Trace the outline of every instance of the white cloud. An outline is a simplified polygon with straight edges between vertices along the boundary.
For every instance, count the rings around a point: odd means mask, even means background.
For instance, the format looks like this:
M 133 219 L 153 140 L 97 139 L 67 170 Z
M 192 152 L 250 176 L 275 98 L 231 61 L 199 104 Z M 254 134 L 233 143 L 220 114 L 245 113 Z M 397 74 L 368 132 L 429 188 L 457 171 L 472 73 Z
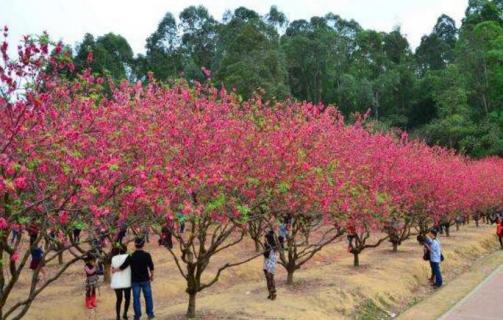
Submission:
M 145 40 L 156 28 L 158 23 L 168 10 L 176 16 L 188 5 L 205 5 L 216 19 L 220 19 L 226 9 L 234 9 L 240 6 L 245 6 L 262 14 L 266 13 L 271 5 L 277 5 L 279 9 L 287 14 L 289 20 L 308 19 L 314 15 L 323 15 L 331 11 L 347 19 L 354 19 L 366 28 L 382 31 L 389 31 L 395 26 L 399 25 L 413 47 L 418 45 L 423 34 L 429 33 L 440 15 L 446 13 L 452 17 L 459 23 L 463 16 L 468 0 L 315 0 L 308 1 L 302 0 L 214 0 L 205 2 L 190 0 L 148 0 L 144 1 L 126 0 L 1 0 L 0 4 L 0 25 L 8 25 L 11 30 L 11 40 L 12 44 L 25 34 L 38 34 L 45 30 L 55 39 L 74 44 L 81 40 L 87 31 L 97 36 L 111 31 L 123 35 L 129 42 L 136 53 L 144 51 Z

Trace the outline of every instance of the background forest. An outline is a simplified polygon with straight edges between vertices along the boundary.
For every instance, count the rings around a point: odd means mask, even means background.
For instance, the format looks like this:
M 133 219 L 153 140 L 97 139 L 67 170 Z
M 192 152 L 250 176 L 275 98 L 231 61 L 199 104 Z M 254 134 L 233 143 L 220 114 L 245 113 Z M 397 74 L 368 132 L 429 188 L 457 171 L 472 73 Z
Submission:
M 390 33 L 363 29 L 358 22 L 329 13 L 322 17 L 291 21 L 276 7 L 271 7 L 268 14 L 261 16 L 256 12 L 243 7 L 227 12 L 219 22 L 203 7 L 187 7 L 176 19 L 169 11 L 146 41 L 146 53 L 135 56 L 127 40 L 119 34 L 92 35 L 88 33 L 75 48 L 68 47 L 79 70 L 90 66 L 93 72 L 110 76 L 114 81 L 146 79 L 148 72 L 153 72 L 156 79 L 170 84 L 184 78 L 190 81 L 205 81 L 209 73 L 215 85 L 235 90 L 244 100 L 257 92 L 272 100 L 294 99 L 336 105 L 350 122 L 354 113 L 369 113 L 369 119 L 376 122 L 376 127 L 384 129 L 401 128 L 431 144 L 439 144 L 474 157 L 493 155 L 503 156 L 503 0 L 470 0 L 460 27 L 451 17 L 442 14 L 429 35 L 424 36 L 414 52 L 398 26 Z M 93 54 L 93 62 L 88 62 L 89 51 Z

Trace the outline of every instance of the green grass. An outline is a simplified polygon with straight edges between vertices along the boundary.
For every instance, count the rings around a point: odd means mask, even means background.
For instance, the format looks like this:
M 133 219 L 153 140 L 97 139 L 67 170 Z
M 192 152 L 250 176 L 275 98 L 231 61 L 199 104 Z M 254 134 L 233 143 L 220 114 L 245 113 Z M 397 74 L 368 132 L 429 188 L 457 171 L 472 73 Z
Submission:
M 354 318 L 356 320 L 387 320 L 391 319 L 388 313 L 375 304 L 372 300 L 368 299 L 369 300 L 364 301 L 360 307 L 356 310 L 356 314 Z

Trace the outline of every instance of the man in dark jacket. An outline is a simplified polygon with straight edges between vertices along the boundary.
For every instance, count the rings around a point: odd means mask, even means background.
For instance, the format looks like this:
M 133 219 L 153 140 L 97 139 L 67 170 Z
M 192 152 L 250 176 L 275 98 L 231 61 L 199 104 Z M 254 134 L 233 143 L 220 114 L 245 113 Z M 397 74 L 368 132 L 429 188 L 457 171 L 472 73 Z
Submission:
M 137 238 L 135 241 L 135 252 L 127 258 L 123 264 L 117 269 L 111 270 L 114 272 L 121 270 L 123 270 L 129 266 L 131 267 L 131 283 L 133 294 L 133 304 L 135 316 L 134 319 L 139 320 L 141 317 L 141 310 L 140 293 L 142 290 L 146 303 L 146 311 L 149 320 L 154 318 L 152 292 L 150 284 L 154 277 L 154 265 L 150 254 L 144 251 L 143 249 L 145 241 L 144 238 Z

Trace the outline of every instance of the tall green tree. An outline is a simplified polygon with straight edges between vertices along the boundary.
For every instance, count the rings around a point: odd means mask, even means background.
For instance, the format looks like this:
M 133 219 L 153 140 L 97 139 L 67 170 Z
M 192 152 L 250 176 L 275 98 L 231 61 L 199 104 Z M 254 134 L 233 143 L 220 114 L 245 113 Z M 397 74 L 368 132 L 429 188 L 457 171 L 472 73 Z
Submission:
M 140 71 L 145 75 L 148 71 L 153 72 L 156 79 L 165 81 L 175 79 L 179 77 L 183 70 L 183 60 L 182 53 L 180 49 L 180 44 L 181 40 L 178 32 L 178 28 L 176 20 L 171 13 L 167 12 L 159 24 L 156 31 L 147 38 L 146 45 L 146 55 L 141 57 L 139 64 L 142 70 Z
M 429 70 L 439 70 L 444 68 L 454 60 L 454 51 L 457 41 L 458 30 L 454 20 L 450 17 L 446 15 L 442 15 L 438 19 L 433 31 L 428 35 L 423 37 L 419 46 L 416 51 L 416 57 L 419 68 L 422 74 Z
M 190 6 L 182 11 L 179 16 L 180 21 L 179 28 L 182 33 L 181 40 L 181 49 L 183 56 L 183 63 L 184 75 L 190 79 L 204 80 L 205 76 L 202 71 L 203 67 L 211 70 L 214 66 L 216 53 L 216 44 L 218 40 L 218 29 L 220 25 L 209 13 L 205 7 L 201 6 Z
M 77 46 L 76 55 L 74 59 L 77 68 L 81 69 L 89 67 L 95 73 L 112 77 L 113 80 L 130 79 L 134 77 L 133 73 L 134 63 L 133 52 L 129 44 L 125 38 L 120 35 L 109 33 L 99 37 L 95 40 L 93 35 L 87 33 L 84 37 L 83 41 Z M 92 60 L 88 62 L 88 58 L 90 53 L 92 54 Z
M 217 45 L 217 51 L 215 72 L 217 80 L 227 87 L 236 89 L 238 94 L 245 98 L 251 97 L 255 91 L 262 90 L 267 98 L 283 99 L 290 93 L 286 82 L 287 76 L 283 54 L 279 49 L 279 36 L 274 26 L 268 23 L 254 11 L 241 7 L 226 16 L 226 22 L 220 29 Z

